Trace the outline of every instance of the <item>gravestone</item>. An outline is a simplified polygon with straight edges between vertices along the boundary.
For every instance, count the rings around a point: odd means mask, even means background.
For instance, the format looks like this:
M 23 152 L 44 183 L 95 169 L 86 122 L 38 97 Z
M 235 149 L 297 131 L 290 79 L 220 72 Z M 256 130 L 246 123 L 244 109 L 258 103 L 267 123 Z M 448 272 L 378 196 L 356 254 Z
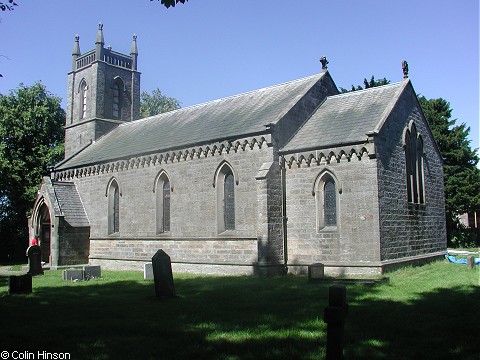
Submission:
M 470 255 L 471 256 L 467 256 L 467 269 L 471 270 L 475 269 L 475 259 L 474 257 Z
M 327 323 L 327 337 L 326 360 L 334 360 L 343 359 L 343 351 L 344 335 L 345 321 L 348 311 L 348 305 L 346 301 L 346 290 L 345 286 L 340 286 L 334 285 L 329 288 L 329 305 L 325 308 L 324 315 L 324 322 Z
M 89 266 L 85 266 L 83 267 L 84 277 L 85 279 L 96 278 L 100 278 L 101 276 L 101 267 L 99 266 L 95 266 L 91 265 Z
M 26 273 L 28 274 L 18 276 L 14 275 L 9 276 L 9 294 L 27 294 L 32 292 L 32 274 Z
M 175 293 L 171 263 L 170 257 L 161 249 L 159 249 L 152 258 L 152 263 L 154 280 L 155 292 L 157 298 L 170 297 L 174 297 Z
M 42 268 L 41 259 L 42 261 L 41 254 L 41 249 L 39 245 L 32 245 L 27 249 L 27 253 L 29 265 L 29 269 L 28 274 L 31 274 L 32 276 L 39 275 L 44 273 Z
M 308 280 L 309 282 L 313 282 L 318 281 L 324 278 L 324 264 L 320 263 L 316 263 L 308 266 Z
M 154 280 L 153 270 L 153 266 L 152 263 L 147 263 L 145 264 L 144 265 L 144 280 Z
M 475 261 L 473 256 L 467 256 L 467 269 L 475 269 Z
M 62 274 L 62 277 L 64 281 L 82 281 L 84 278 L 84 271 L 79 269 L 66 269 L 68 270 L 64 270 Z

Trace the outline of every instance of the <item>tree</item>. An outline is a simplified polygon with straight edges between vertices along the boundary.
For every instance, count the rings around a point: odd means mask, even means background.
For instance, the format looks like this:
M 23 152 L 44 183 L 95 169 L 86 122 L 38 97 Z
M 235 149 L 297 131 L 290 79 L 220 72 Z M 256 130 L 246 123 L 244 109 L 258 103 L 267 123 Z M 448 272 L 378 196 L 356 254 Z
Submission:
M 468 245 L 473 242 L 474 235 L 464 231 L 458 220 L 458 215 L 472 212 L 480 208 L 480 170 L 476 167 L 480 160 L 475 150 L 471 149 L 468 137 L 470 130 L 464 122 L 456 126 L 456 119 L 451 119 L 452 110 L 449 103 L 444 99 L 427 99 L 420 95 L 419 100 L 423 111 L 437 143 L 444 161 L 445 192 L 448 239 L 451 245 Z
M 1 138 L 0 149 L 0 244 L 2 255 L 11 254 L 16 249 L 17 256 L 28 243 L 27 213 L 31 210 L 42 176 L 49 174 L 48 168 L 63 158 L 63 148 L 65 112 L 60 105 L 60 98 L 51 95 L 41 83 L 37 83 L 30 87 L 20 84 L 18 88 L 5 95 L 0 94 L 0 134 Z
M 390 80 L 388 80 L 384 77 L 383 79 L 375 80 L 373 74 L 369 82 L 365 77 L 363 83 L 364 83 L 364 87 L 363 87 L 359 85 L 356 87 L 353 85 L 351 86 L 351 90 L 348 90 L 344 88 L 340 87 L 341 92 L 343 93 L 360 90 L 366 89 L 374 87 L 379 86 L 390 84 Z
M 14 0 L 8 0 L 8 3 L 0 2 L 0 10 L 2 11 L 6 11 L 6 10 L 10 11 L 14 10 L 14 6 L 18 6 L 19 5 L 15 3 Z
M 176 4 L 180 3 L 184 4 L 184 3 L 189 0 L 158 0 L 156 1 L 161 1 L 161 4 L 165 6 L 167 8 L 171 7 L 169 6 L 175 7 Z M 152 1 L 154 0 L 149 0 Z
M 142 117 L 147 117 L 174 110 L 179 109 L 181 103 L 177 99 L 169 97 L 163 95 L 161 91 L 157 88 L 158 89 L 153 90 L 151 95 L 146 92 L 142 92 L 140 96 L 140 111 Z

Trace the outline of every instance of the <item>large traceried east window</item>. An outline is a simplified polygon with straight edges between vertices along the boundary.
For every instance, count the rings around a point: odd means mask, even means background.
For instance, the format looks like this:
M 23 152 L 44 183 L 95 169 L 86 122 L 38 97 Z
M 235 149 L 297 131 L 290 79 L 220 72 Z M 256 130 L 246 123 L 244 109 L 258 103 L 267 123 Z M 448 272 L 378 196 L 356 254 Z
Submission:
M 219 233 L 236 229 L 235 212 L 235 184 L 238 184 L 238 180 L 232 168 L 228 162 L 223 162 L 217 169 L 215 176 L 214 185 L 217 190 L 217 227 Z
M 314 184 L 312 193 L 315 197 L 317 213 L 317 230 L 328 229 L 333 229 L 338 226 L 338 211 L 339 205 L 338 196 L 339 192 L 337 182 L 333 174 L 328 171 L 324 171 L 318 175 Z
M 171 195 L 172 187 L 170 179 L 167 173 L 163 169 L 157 176 L 155 182 L 154 191 L 156 195 L 156 233 L 159 234 L 169 232 L 171 231 Z
M 120 216 L 120 191 L 118 183 L 116 179 L 112 177 L 107 188 L 108 208 L 108 235 L 114 234 L 119 232 Z
M 423 141 L 422 137 L 418 132 L 414 123 L 412 122 L 405 132 L 404 144 L 405 152 L 407 184 L 407 194 L 408 202 L 416 204 L 425 204 L 424 172 L 423 167 Z

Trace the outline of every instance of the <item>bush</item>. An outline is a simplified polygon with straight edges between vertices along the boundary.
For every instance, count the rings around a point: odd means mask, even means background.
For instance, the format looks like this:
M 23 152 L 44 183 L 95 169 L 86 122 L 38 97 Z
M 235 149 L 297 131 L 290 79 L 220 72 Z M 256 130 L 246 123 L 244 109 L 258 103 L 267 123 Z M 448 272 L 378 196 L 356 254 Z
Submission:
M 472 248 L 479 247 L 480 243 L 477 231 L 477 229 L 473 228 L 468 228 L 461 224 L 459 222 L 456 228 L 452 229 L 448 237 L 448 246 L 454 248 Z

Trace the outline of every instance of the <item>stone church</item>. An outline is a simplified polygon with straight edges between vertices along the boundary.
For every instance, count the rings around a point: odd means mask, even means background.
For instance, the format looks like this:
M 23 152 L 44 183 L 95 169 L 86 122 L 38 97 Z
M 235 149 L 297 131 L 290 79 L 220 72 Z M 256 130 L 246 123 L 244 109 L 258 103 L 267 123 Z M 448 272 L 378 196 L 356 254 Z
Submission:
M 138 49 L 134 35 L 129 56 L 104 46 L 103 26 L 99 25 L 94 50 L 81 54 L 77 35 L 72 52 L 72 68 L 68 75 L 67 114 L 65 128 L 65 157 L 42 182 L 29 223 L 30 238 L 37 237 L 42 247 L 44 260 L 52 267 L 85 263 L 118 269 L 141 269 L 159 248 L 171 256 L 173 271 L 224 274 L 303 273 L 311 264 L 324 263 L 326 274 L 380 274 L 390 267 L 405 263 L 425 261 L 444 255 L 446 239 L 442 158 L 421 109 L 406 69 L 400 82 L 349 93 L 339 93 L 324 59 L 320 73 L 269 87 L 145 118 L 140 119 L 140 73 L 137 69 Z

